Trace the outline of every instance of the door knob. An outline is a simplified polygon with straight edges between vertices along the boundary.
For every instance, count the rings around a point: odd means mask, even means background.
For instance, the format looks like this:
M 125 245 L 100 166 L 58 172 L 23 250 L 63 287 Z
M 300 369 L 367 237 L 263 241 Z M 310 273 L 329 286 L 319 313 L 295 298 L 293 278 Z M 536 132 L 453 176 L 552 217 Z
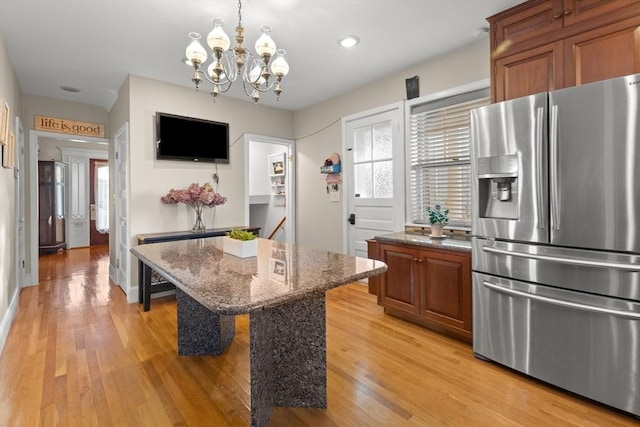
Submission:
M 355 225 L 355 214 L 351 213 L 353 214 L 350 214 L 348 218 L 348 222 L 352 225 Z

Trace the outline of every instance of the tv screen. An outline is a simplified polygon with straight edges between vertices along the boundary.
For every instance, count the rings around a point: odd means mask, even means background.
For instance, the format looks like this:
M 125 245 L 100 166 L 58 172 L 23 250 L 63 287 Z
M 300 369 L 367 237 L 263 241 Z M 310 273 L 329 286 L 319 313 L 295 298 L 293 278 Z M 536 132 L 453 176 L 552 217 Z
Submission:
M 156 135 L 157 159 L 164 160 L 178 160 L 229 164 L 229 139 L 228 124 L 224 123 L 157 112 L 156 117 Z

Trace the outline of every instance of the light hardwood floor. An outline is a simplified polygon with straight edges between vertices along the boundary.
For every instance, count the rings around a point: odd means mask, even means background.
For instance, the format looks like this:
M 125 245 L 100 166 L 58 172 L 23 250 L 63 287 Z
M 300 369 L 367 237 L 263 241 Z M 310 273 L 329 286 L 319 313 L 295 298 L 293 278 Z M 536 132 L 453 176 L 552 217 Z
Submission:
M 248 326 L 247 316 L 237 316 L 237 336 L 227 352 L 218 357 L 182 357 L 177 355 L 175 300 L 171 297 L 153 300 L 151 312 L 144 313 L 137 304 L 127 304 L 124 293 L 108 279 L 108 255 L 107 248 L 77 249 L 41 258 L 40 285 L 22 290 L 19 307 L 0 361 L 0 426 L 171 426 L 237 426 L 249 425 Z M 638 426 L 638 420 L 540 383 L 496 365 L 476 359 L 468 345 L 386 315 L 363 286 L 353 284 L 327 292 L 328 409 L 275 408 L 270 425 L 276 426 Z

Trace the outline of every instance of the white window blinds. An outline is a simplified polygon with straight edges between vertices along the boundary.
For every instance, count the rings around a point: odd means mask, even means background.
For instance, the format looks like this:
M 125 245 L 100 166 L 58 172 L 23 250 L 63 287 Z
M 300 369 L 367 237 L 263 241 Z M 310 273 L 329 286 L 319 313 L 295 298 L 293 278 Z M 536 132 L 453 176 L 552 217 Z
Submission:
M 429 224 L 426 206 L 442 205 L 444 209 L 449 209 L 449 225 L 469 228 L 471 224 L 471 203 L 470 110 L 489 103 L 488 88 L 414 106 L 411 110 L 410 123 L 410 181 L 411 203 L 411 222 L 417 224 Z

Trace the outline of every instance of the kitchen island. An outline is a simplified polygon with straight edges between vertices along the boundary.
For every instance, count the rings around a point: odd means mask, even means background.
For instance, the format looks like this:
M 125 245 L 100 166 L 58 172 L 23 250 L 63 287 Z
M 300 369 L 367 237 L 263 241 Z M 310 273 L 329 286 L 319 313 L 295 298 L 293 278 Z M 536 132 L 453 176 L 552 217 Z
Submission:
M 130 251 L 142 261 L 176 286 L 178 329 L 178 354 L 183 355 L 216 355 L 222 353 L 232 341 L 235 333 L 234 315 L 249 313 L 250 343 L 251 423 L 255 426 L 267 426 L 273 406 L 326 408 L 326 350 L 325 291 L 349 283 L 383 273 L 387 266 L 382 262 L 264 239 L 258 239 L 258 256 L 242 259 L 223 252 L 223 237 L 208 238 L 149 244 L 133 247 Z

